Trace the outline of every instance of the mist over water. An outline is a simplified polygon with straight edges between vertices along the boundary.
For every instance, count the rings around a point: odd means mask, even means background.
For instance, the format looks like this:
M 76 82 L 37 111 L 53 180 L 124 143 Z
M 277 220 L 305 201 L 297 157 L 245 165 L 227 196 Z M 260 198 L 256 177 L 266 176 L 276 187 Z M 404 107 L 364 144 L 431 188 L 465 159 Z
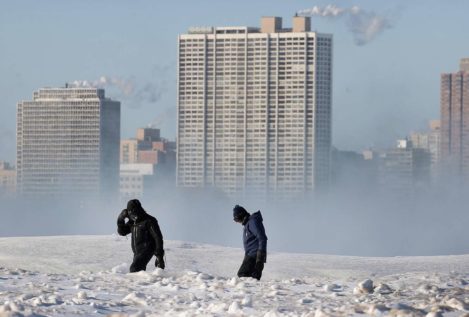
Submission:
M 171 190 L 161 188 L 152 196 L 141 199 L 144 210 L 157 218 L 165 239 L 207 243 L 242 248 L 242 227 L 232 221 L 232 209 L 235 204 L 243 205 L 250 213 L 261 210 L 267 235 L 269 252 L 289 252 L 368 256 L 387 256 L 469 254 L 469 214 L 467 210 L 469 200 L 463 188 L 436 188 L 412 197 L 404 197 L 361 186 L 355 188 L 341 189 L 319 197 L 299 199 L 293 202 L 266 201 L 235 201 L 219 193 L 185 189 Z M 30 202 L 15 200 L 3 200 L 1 206 L 0 236 L 116 234 L 116 219 L 121 210 L 126 207 L 126 202 L 111 201 L 101 202 L 82 199 L 79 203 L 75 201 L 50 201 Z

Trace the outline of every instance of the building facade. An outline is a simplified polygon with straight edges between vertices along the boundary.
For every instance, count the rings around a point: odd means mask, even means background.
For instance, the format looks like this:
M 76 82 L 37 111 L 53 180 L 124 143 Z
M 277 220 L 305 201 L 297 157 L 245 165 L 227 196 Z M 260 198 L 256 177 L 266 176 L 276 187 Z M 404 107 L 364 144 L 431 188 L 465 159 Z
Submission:
M 120 164 L 120 198 L 122 202 L 125 202 L 132 199 L 140 199 L 144 197 L 144 191 L 146 186 L 148 192 L 148 183 L 154 182 L 154 164 L 148 164 L 138 163 L 136 164 Z
M 430 171 L 432 183 L 436 183 L 439 176 L 440 168 L 440 159 L 441 125 L 439 120 L 432 120 L 429 124 L 429 131 L 425 132 L 416 132 L 410 134 L 409 138 L 414 149 L 415 148 L 422 149 L 426 151 L 430 154 L 431 160 Z
M 282 20 L 278 17 L 267 17 L 261 19 L 261 28 L 243 27 L 221 27 L 191 28 L 188 33 L 179 36 L 178 89 L 177 185 L 181 187 L 219 188 L 229 195 L 250 195 L 259 196 L 284 194 L 291 197 L 328 186 L 330 179 L 332 80 L 332 35 L 310 32 L 310 19 L 306 17 L 293 17 L 293 28 L 282 28 Z
M 121 140 L 120 183 L 120 196 L 122 201 L 134 198 L 141 198 L 147 195 L 151 195 L 162 188 L 169 189 L 175 186 L 176 152 L 176 143 L 161 137 L 160 133 L 160 129 L 152 128 L 137 128 L 136 138 Z
M 456 73 L 445 73 L 441 75 L 440 109 L 441 111 L 441 155 L 443 172 L 450 177 L 455 177 L 467 183 L 469 180 L 469 58 L 461 59 L 460 67 L 460 71 Z
M 90 88 L 66 88 L 44 88 L 34 92 L 33 100 L 19 102 L 17 106 L 17 173 L 18 191 L 20 195 L 31 196 L 59 196 L 112 195 L 117 197 L 119 182 L 120 103 L 106 98 L 104 89 Z
M 6 162 L 0 161 L 0 198 L 5 197 L 11 197 L 15 196 L 16 192 L 16 169 L 12 166 Z
M 430 178 L 431 156 L 429 152 L 421 148 L 415 148 L 410 140 L 407 139 L 397 140 L 397 146 L 385 152 L 380 159 L 380 172 L 379 179 L 380 187 L 391 194 L 402 196 L 410 196 L 418 192 L 424 191 L 430 183 Z

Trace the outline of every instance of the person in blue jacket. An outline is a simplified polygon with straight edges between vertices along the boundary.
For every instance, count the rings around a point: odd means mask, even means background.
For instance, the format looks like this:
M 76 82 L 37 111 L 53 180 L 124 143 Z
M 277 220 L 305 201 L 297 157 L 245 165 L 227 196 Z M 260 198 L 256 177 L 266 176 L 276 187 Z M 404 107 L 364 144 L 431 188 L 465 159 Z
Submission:
M 240 277 L 251 277 L 260 280 L 264 267 L 264 263 L 266 263 L 267 247 L 267 237 L 265 233 L 265 229 L 263 224 L 263 220 L 260 210 L 252 214 L 252 215 L 247 212 L 245 208 L 237 204 L 233 209 L 233 217 L 234 221 L 243 225 L 244 226 L 243 235 L 243 243 L 245 252 L 245 256 L 237 275 Z

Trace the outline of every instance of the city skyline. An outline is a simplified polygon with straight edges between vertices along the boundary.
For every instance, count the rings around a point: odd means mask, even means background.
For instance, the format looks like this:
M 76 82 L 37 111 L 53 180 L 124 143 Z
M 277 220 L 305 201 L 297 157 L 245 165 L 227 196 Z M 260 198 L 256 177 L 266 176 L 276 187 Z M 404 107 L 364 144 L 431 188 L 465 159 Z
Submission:
M 412 130 L 424 127 L 427 121 L 439 116 L 439 74 L 454 70 L 460 58 L 468 56 L 469 44 L 462 42 L 465 19 L 460 18 L 469 6 L 466 1 L 455 1 L 448 5 L 442 1 L 396 1 L 391 4 L 378 4 L 374 1 L 354 1 L 348 4 L 338 1 L 299 1 L 289 2 L 281 1 L 249 3 L 245 1 L 204 6 L 205 0 L 194 3 L 183 1 L 156 4 L 146 1 L 136 4 L 117 2 L 112 6 L 114 15 L 104 16 L 110 2 L 95 3 L 90 1 L 68 4 L 55 1 L 11 3 L 2 3 L 0 13 L 0 39 L 5 46 L 0 53 L 0 93 L 4 97 L 0 109 L 0 147 L 1 159 L 11 162 L 15 161 L 15 106 L 18 101 L 27 99 L 31 91 L 44 86 L 57 87 L 76 80 L 100 81 L 105 86 L 108 96 L 121 100 L 123 109 L 122 136 L 129 137 L 137 127 L 153 124 L 160 125 L 165 135 L 173 139 L 176 133 L 175 51 L 177 35 L 192 26 L 211 25 L 256 25 L 259 16 L 279 15 L 287 16 L 299 11 L 333 4 L 340 8 L 358 6 L 367 13 L 386 18 L 383 30 L 367 42 L 357 46 L 357 40 L 346 18 L 312 16 L 312 29 L 325 33 L 333 33 L 335 38 L 333 116 L 333 144 L 339 148 L 358 150 L 372 146 L 383 147 Z M 87 16 L 87 24 L 79 28 L 68 27 L 80 24 L 84 12 Z M 433 22 L 446 20 L 435 28 Z M 36 50 L 26 49 L 33 44 Z M 56 68 L 49 67 L 57 61 Z M 75 63 L 67 63 L 71 57 Z

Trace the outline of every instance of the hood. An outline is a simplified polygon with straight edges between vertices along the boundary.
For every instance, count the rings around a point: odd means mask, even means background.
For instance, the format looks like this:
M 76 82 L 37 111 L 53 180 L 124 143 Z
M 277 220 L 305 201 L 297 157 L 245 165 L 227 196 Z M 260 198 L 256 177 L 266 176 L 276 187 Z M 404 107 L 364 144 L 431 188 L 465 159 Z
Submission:
M 142 220 L 145 217 L 146 213 L 137 199 L 133 199 L 128 202 L 127 207 L 129 218 L 133 220 L 134 222 Z
M 263 218 L 260 211 L 258 211 L 254 213 L 250 216 L 251 219 L 261 221 L 259 222 L 263 222 Z

